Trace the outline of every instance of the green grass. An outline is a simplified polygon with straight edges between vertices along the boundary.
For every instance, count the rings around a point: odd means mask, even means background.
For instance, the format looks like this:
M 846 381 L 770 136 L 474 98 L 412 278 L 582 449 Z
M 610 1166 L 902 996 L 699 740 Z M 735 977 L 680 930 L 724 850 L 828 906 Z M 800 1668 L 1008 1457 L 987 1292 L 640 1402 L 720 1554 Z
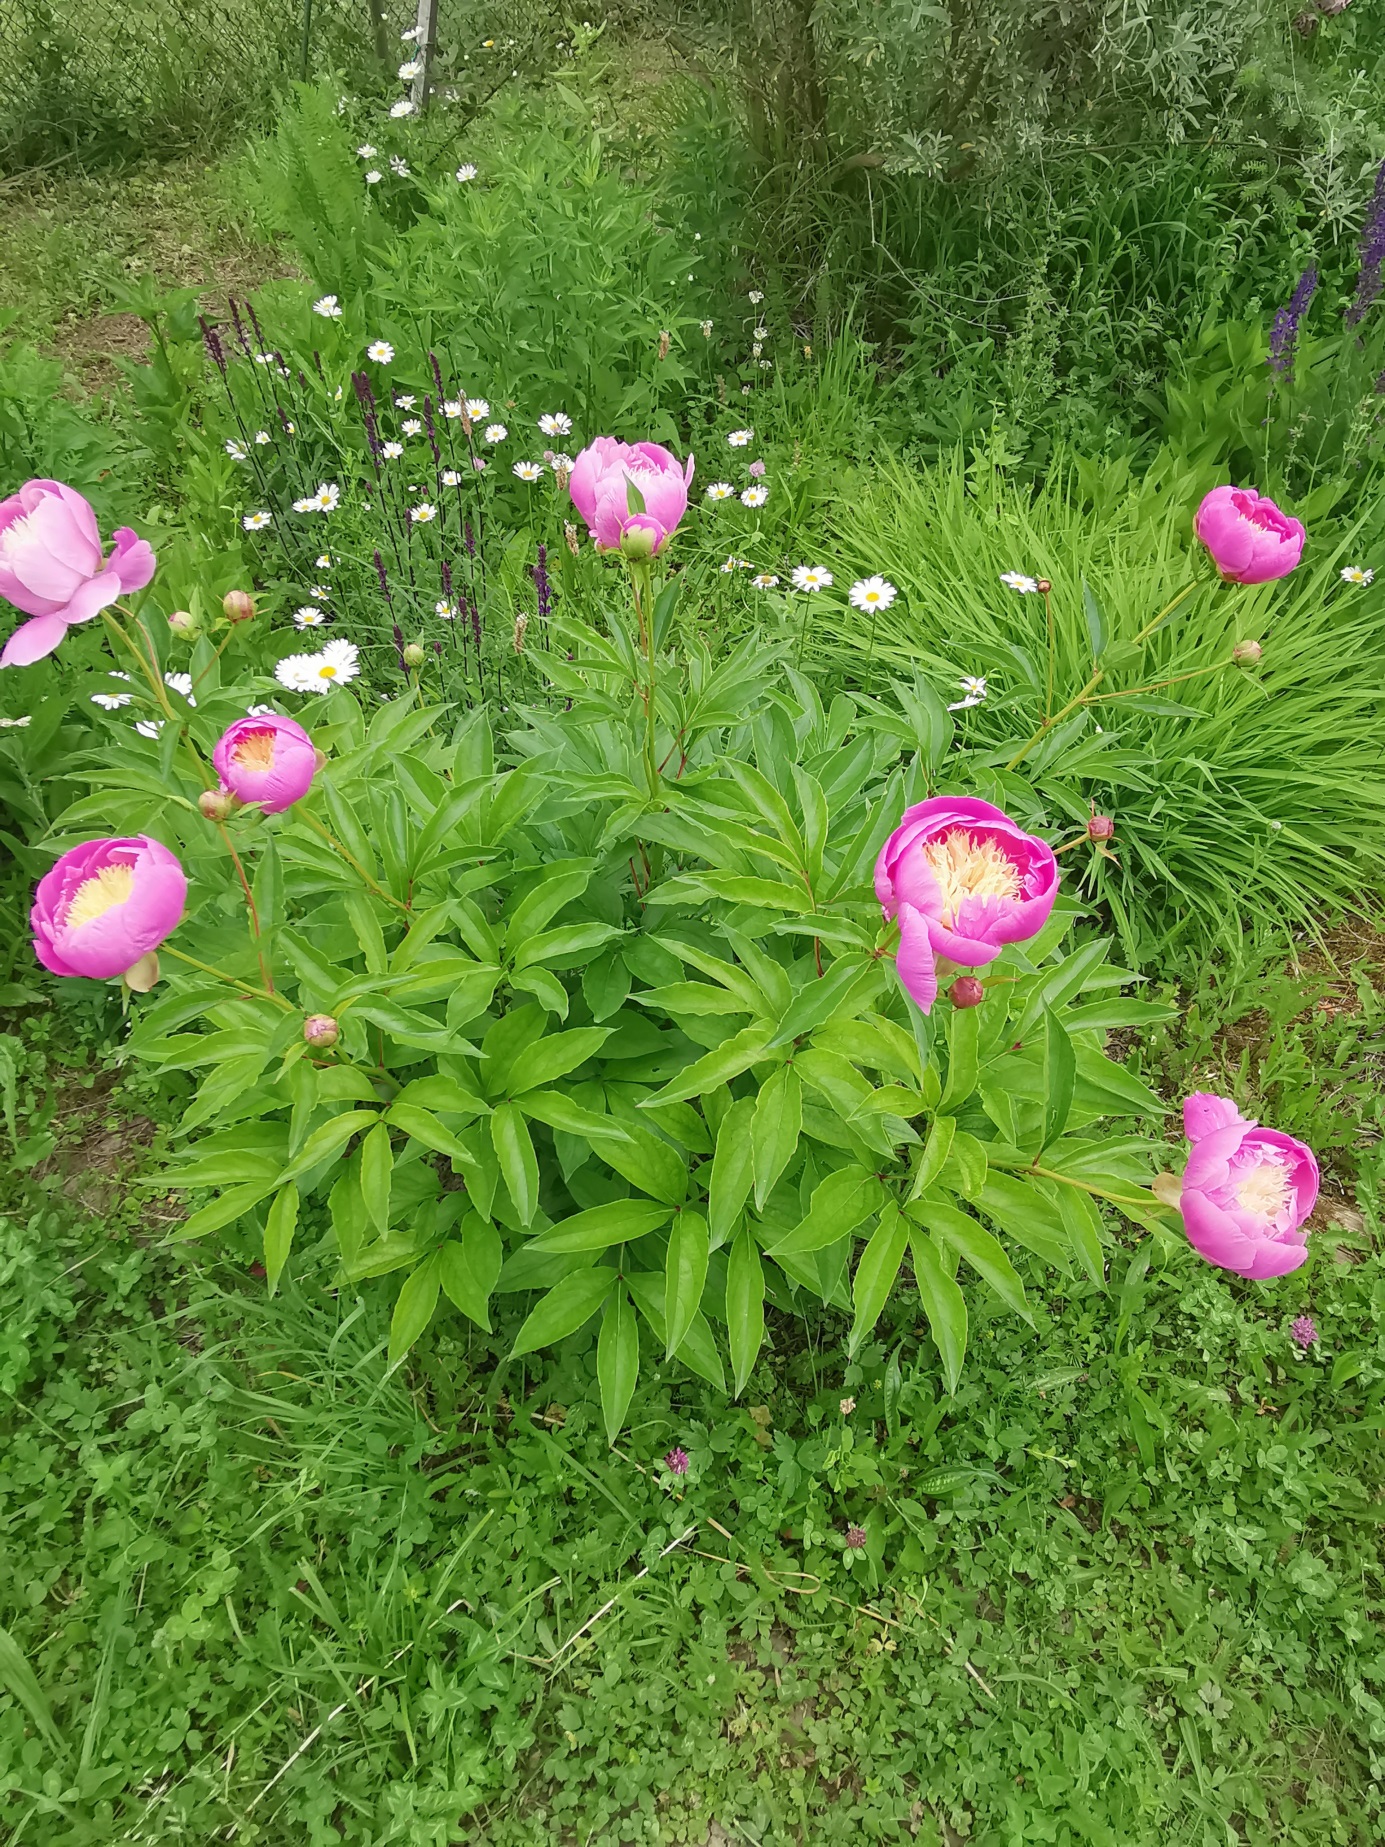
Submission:
M 936 1356 L 909 1309 L 844 1373 L 831 1317 L 806 1346 L 782 1323 L 741 1404 L 719 1404 L 679 1372 L 643 1384 L 617 1451 L 600 1435 L 591 1348 L 577 1336 L 549 1372 L 495 1363 L 504 1347 L 442 1319 L 402 1374 L 386 1377 L 384 1285 L 339 1293 L 326 1251 L 308 1249 L 272 1303 L 239 1242 L 175 1251 L 161 1243 L 175 1207 L 128 1184 L 165 1106 L 112 1066 L 122 1029 L 98 997 L 17 1021 L 19 1158 L 5 1187 L 0 1259 L 9 1304 L 0 1343 L 0 1648 L 0 1824 L 13 1844 L 163 1840 L 359 1843 L 714 1841 L 837 1841 L 1364 1844 L 1383 1823 L 1373 1764 L 1383 1726 L 1378 1611 L 1385 1290 L 1371 1186 L 1354 1230 L 1321 1233 L 1308 1268 L 1273 1289 L 1238 1284 L 1183 1253 L 1161 1270 L 1146 1244 L 1116 1253 L 1109 1294 L 1038 1281 L 1036 1331 L 984 1315 L 957 1399 L 938 1396 Z M 657 1460 L 676 1441 L 693 1457 L 680 1502 Z M 1286 1326 L 1303 1309 L 1316 1316 L 1322 1344 L 1299 1359 Z M 864 1553 L 844 1552 L 847 1523 L 866 1528 Z

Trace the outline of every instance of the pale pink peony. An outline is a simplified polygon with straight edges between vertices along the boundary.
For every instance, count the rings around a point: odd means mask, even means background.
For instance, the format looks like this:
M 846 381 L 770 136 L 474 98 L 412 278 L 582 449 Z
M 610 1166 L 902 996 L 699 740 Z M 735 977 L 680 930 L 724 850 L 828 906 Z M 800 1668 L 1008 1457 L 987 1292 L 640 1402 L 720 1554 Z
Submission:
M 1194 534 L 1207 549 L 1222 579 L 1249 585 L 1275 580 L 1290 573 L 1299 563 L 1307 537 L 1301 522 L 1283 513 L 1273 501 L 1252 491 L 1223 485 L 1210 491 L 1201 503 L 1194 518 Z
M 155 557 L 149 545 L 126 526 L 115 530 L 113 551 L 104 559 L 95 512 L 83 496 L 59 482 L 36 478 L 0 504 L 0 595 L 32 618 L 12 633 L 0 656 L 0 666 L 28 665 L 52 653 L 63 640 L 67 627 L 90 619 L 122 596 L 148 585 L 155 571 Z
M 1307 1258 L 1305 1223 L 1316 1201 L 1320 1176 L 1312 1150 L 1294 1138 L 1243 1119 L 1231 1100 L 1206 1093 L 1192 1093 L 1184 1103 L 1184 1129 L 1193 1147 L 1182 1180 L 1179 1207 L 1190 1243 L 1207 1261 L 1247 1278 L 1260 1280 L 1281 1275 L 1300 1267 Z
M 661 550 L 686 512 L 694 464 L 691 454 L 683 465 L 664 447 L 650 442 L 629 445 L 609 437 L 598 437 L 577 455 L 568 485 L 571 499 L 600 549 L 615 550 L 627 530 L 647 531 L 652 535 L 654 554 Z M 628 487 L 632 484 L 643 498 L 645 511 L 631 513 Z
M 887 918 L 897 917 L 901 929 L 896 965 L 903 985 L 926 1014 L 938 994 L 937 958 L 968 968 L 988 966 L 1008 943 L 1029 940 L 1041 930 L 1052 910 L 1058 888 L 1058 868 L 1052 849 L 1042 839 L 1025 834 L 1004 812 L 977 798 L 935 797 L 907 809 L 881 850 L 875 867 L 875 890 Z
M 30 918 L 36 955 L 45 968 L 60 976 L 106 979 L 125 974 L 160 945 L 180 923 L 187 894 L 187 879 L 175 854 L 147 835 L 86 842 L 62 855 L 37 886 Z
M 224 733 L 214 749 L 213 760 L 223 792 L 246 804 L 258 804 L 266 814 L 276 814 L 284 811 L 308 792 L 317 768 L 317 752 L 307 731 L 293 719 L 269 713 L 236 721 Z

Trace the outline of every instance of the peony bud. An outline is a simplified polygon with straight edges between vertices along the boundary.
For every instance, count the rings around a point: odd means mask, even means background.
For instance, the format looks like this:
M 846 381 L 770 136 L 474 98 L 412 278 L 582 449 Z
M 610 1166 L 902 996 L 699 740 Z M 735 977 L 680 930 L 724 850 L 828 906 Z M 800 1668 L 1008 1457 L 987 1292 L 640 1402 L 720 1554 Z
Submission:
M 177 610 L 168 616 L 168 625 L 171 632 L 179 637 L 190 640 L 196 639 L 201 632 L 201 625 L 196 616 L 185 610 Z
M 1052 588 L 1051 580 L 1041 577 L 1036 580 L 1036 588 L 1038 593 L 1045 595 L 1051 594 Z
M 223 821 L 231 814 L 235 805 L 235 798 L 229 793 L 216 790 L 204 790 L 198 798 L 198 807 L 204 818 L 214 822 Z
M 966 1009 L 979 1005 L 985 998 L 984 984 L 975 976 L 962 976 L 953 981 L 948 991 L 954 1006 L 959 1009 Z
M 326 1050 L 336 1045 L 340 1036 L 338 1024 L 334 1018 L 328 1015 L 314 1014 L 305 1019 L 303 1027 L 303 1038 L 311 1049 Z
M 1242 666 L 1254 665 L 1262 658 L 1263 650 L 1260 642 L 1247 638 L 1236 643 L 1233 649 L 1232 658 L 1235 663 Z
M 624 557 L 633 562 L 647 562 L 653 558 L 658 547 L 658 535 L 648 523 L 643 523 L 639 516 L 633 516 L 620 535 L 619 548 Z
M 1092 814 L 1087 824 L 1087 835 L 1091 841 L 1107 841 L 1114 837 L 1116 830 L 1116 825 L 1113 818 L 1104 815 Z
M 416 668 L 422 665 L 426 657 L 424 648 L 418 642 L 411 642 L 402 649 L 402 658 L 407 667 Z
M 250 594 L 242 590 L 232 590 L 225 595 L 222 602 L 223 611 L 227 619 L 233 623 L 245 622 L 253 619 L 256 614 L 254 601 Z

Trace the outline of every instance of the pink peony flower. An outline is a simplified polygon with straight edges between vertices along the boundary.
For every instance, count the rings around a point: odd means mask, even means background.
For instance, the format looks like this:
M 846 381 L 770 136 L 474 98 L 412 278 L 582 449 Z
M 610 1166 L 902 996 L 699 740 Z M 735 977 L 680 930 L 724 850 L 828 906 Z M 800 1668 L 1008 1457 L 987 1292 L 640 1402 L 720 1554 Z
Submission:
M 577 455 L 568 485 L 571 499 L 601 550 L 617 550 L 623 534 L 632 528 L 652 534 L 654 554 L 661 550 L 686 512 L 694 464 L 691 454 L 683 465 L 664 447 L 650 442 L 629 445 L 608 437 L 598 437 Z M 644 512 L 631 514 L 627 489 L 632 483 L 644 500 Z
M 224 733 L 213 751 L 213 763 L 219 777 L 222 791 L 247 804 L 258 804 L 266 814 L 276 814 L 284 811 L 308 792 L 317 768 L 317 752 L 308 733 L 295 720 L 272 713 L 236 721 Z
M 938 796 L 908 808 L 880 851 L 875 867 L 875 890 L 887 918 L 898 917 L 901 929 L 896 965 L 902 982 L 924 1013 L 929 1012 L 938 992 L 938 957 L 965 967 L 985 967 L 1010 943 L 1027 940 L 1040 932 L 1052 910 L 1058 887 L 1058 868 L 1052 849 L 1042 840 L 1026 834 L 1000 810 L 980 799 Z
M 76 491 L 56 481 L 35 478 L 0 504 L 0 595 L 32 618 L 12 633 L 0 656 L 0 666 L 28 665 L 52 653 L 62 641 L 68 626 L 88 620 L 122 596 L 147 585 L 155 572 L 155 557 L 149 545 L 126 526 L 115 530 L 112 554 L 104 560 L 96 517 L 90 504 Z
M 147 835 L 87 842 L 63 854 L 38 883 L 30 918 L 38 960 L 59 976 L 105 979 L 126 974 L 161 944 L 181 922 L 188 882 L 176 855 Z
M 1261 1280 L 1291 1272 L 1307 1260 L 1306 1233 L 1301 1229 L 1315 1203 L 1319 1183 L 1318 1168 L 1310 1148 L 1294 1138 L 1243 1119 L 1230 1099 L 1194 1092 L 1184 1103 L 1184 1130 L 1193 1147 L 1183 1176 L 1179 1208 L 1190 1243 L 1207 1261 L 1247 1278 Z
M 1301 522 L 1283 513 L 1274 502 L 1251 491 L 1223 485 L 1210 491 L 1201 503 L 1194 518 L 1194 534 L 1207 549 L 1223 580 L 1251 585 L 1277 579 L 1290 573 L 1300 561 L 1307 535 Z

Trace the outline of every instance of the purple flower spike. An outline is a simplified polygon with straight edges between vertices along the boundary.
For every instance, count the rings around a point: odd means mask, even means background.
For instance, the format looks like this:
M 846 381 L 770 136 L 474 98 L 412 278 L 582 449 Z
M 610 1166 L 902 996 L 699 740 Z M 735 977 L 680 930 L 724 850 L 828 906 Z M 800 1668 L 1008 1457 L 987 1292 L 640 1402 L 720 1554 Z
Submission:
M 1299 324 L 1318 287 L 1319 275 L 1316 266 L 1310 265 L 1301 275 L 1288 303 L 1276 313 L 1271 332 L 1268 363 L 1272 370 L 1287 380 L 1292 375 Z
M 1347 326 L 1356 326 L 1379 297 L 1385 284 L 1385 160 L 1378 170 L 1372 201 L 1361 234 L 1359 245 L 1361 263 L 1355 298 L 1345 317 Z
M 1291 1325 L 1290 1330 L 1291 1337 L 1299 1348 L 1305 1352 L 1316 1343 L 1319 1337 L 1314 1320 L 1311 1316 L 1305 1315 L 1296 1318 Z
M 663 1458 L 664 1464 L 671 1474 L 679 1476 L 687 1475 L 690 1465 L 690 1459 L 686 1451 L 680 1447 L 673 1447 Z

